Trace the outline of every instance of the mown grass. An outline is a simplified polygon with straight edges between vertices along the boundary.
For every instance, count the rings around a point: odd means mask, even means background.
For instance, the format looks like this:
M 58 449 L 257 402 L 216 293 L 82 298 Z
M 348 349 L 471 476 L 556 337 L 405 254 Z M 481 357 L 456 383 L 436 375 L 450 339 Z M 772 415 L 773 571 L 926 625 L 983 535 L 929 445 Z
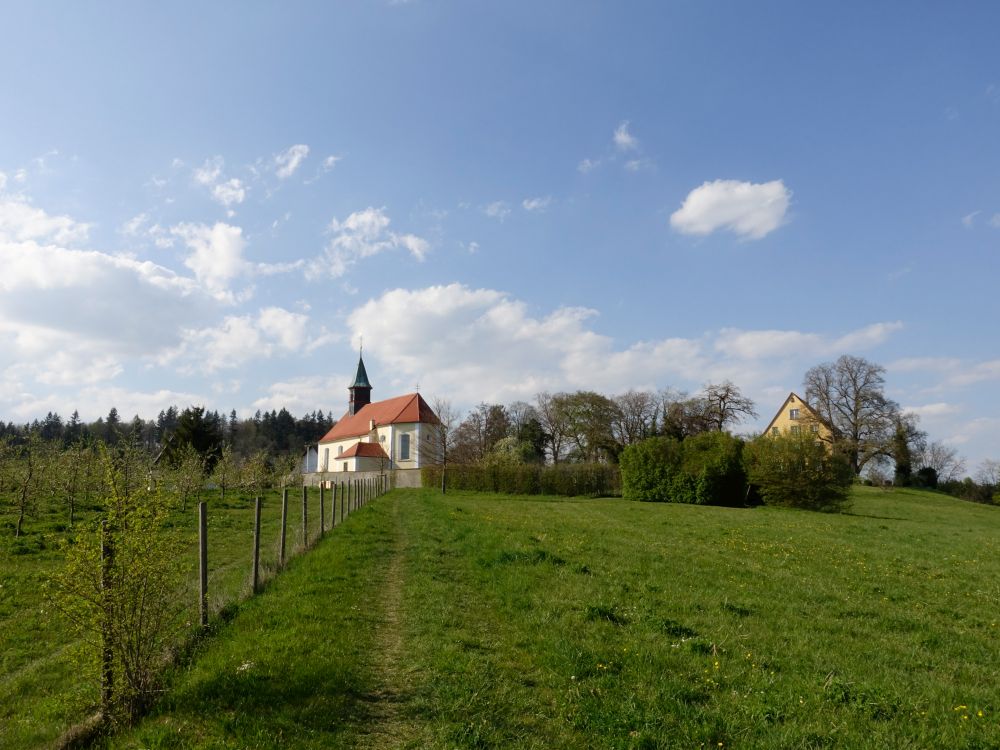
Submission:
M 112 747 L 259 747 L 608 748 L 1000 748 L 1000 512 L 931 493 L 857 489 L 852 514 L 827 515 L 768 508 L 745 510 L 603 500 L 567 500 L 399 490 L 370 505 L 239 612 L 185 669 L 175 671 L 167 698 L 134 732 L 110 740 Z M 400 664 L 387 671 L 377 658 L 386 640 L 385 589 L 394 553 L 402 576 Z M 391 710 L 377 704 L 393 695 Z
M 24 536 L 13 538 L 13 517 L 0 515 L 0 748 L 47 747 L 68 728 L 93 712 L 98 700 L 96 677 L 80 670 L 89 661 L 81 658 L 82 643 L 72 641 L 66 625 L 46 600 L 44 589 L 47 578 L 63 564 L 62 543 L 93 526 L 98 516 L 96 508 L 83 508 L 73 529 L 69 529 L 62 512 L 54 508 L 26 521 Z M 207 492 L 209 546 L 209 601 L 212 618 L 249 594 L 253 525 L 252 500 L 231 492 L 224 503 L 215 492 Z M 198 619 L 196 585 L 197 543 L 196 508 L 190 505 L 185 513 L 173 512 L 168 523 L 184 528 L 190 544 L 177 552 L 190 570 L 191 590 L 179 593 L 186 606 L 185 626 L 179 638 L 180 644 L 194 636 Z M 265 579 L 273 576 L 278 567 L 278 542 L 280 523 L 280 494 L 274 490 L 265 495 L 262 514 L 261 568 Z M 301 489 L 290 491 L 286 555 L 293 555 L 302 547 Z M 319 535 L 318 491 L 311 490 L 308 520 L 311 541 Z M 330 526 L 330 500 L 327 494 L 326 523 Z

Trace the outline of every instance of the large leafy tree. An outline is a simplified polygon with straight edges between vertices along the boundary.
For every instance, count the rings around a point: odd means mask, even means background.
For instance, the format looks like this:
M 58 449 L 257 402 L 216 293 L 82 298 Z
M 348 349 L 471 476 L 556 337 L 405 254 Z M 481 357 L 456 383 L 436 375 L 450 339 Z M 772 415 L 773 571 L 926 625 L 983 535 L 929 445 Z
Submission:
M 859 474 L 870 461 L 891 455 L 891 444 L 900 415 L 899 405 L 884 395 L 884 368 L 863 358 L 843 355 L 834 362 L 822 364 L 812 368 L 806 374 L 804 380 L 806 399 L 832 433 L 832 440 L 845 454 L 855 475 Z

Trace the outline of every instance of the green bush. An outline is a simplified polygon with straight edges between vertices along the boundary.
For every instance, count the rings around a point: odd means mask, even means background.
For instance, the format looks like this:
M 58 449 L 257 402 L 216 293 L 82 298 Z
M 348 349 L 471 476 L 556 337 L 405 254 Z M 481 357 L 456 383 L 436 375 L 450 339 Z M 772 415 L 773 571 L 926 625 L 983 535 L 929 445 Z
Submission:
M 746 501 L 747 482 L 742 462 L 742 441 L 724 432 L 705 432 L 680 442 L 672 438 L 654 437 L 626 447 L 620 457 L 623 495 L 624 499 L 720 505 L 743 505 Z
M 569 496 L 606 496 L 620 494 L 620 478 L 617 466 L 602 464 L 560 464 L 549 466 L 534 464 L 506 463 L 489 463 L 470 465 L 455 464 L 446 466 L 446 484 L 449 489 L 528 495 L 543 494 Z M 424 487 L 441 487 L 441 466 L 422 468 L 422 483 Z
M 746 445 L 743 452 L 747 475 L 750 481 L 757 489 L 765 504 L 833 512 L 845 509 L 849 502 L 849 495 L 854 476 L 847 458 L 839 453 L 831 453 L 826 446 L 808 434 L 790 435 L 760 436 Z

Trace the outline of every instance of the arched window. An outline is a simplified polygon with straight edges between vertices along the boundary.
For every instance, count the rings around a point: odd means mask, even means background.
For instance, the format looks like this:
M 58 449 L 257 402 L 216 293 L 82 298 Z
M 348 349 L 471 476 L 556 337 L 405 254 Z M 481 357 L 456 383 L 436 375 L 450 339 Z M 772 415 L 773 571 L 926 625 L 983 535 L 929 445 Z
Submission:
M 410 456 L 410 435 L 405 433 L 400 436 L 400 460 L 409 460 Z

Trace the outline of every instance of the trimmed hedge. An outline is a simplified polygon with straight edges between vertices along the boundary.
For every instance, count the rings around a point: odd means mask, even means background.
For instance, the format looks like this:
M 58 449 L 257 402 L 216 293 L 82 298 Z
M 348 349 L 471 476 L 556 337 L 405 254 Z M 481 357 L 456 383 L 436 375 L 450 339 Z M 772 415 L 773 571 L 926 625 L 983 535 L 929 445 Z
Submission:
M 535 464 L 457 465 L 446 466 L 447 489 L 514 494 L 537 495 L 586 496 L 594 497 L 619 495 L 621 491 L 621 480 L 617 466 L 602 464 L 559 464 L 550 466 Z M 423 487 L 440 487 L 442 466 L 432 466 L 421 469 Z
M 665 437 L 654 437 L 626 447 L 620 457 L 623 498 L 633 500 L 688 503 L 693 504 L 739 506 L 747 502 L 747 481 L 742 462 L 743 441 L 724 432 L 707 432 L 680 441 Z

